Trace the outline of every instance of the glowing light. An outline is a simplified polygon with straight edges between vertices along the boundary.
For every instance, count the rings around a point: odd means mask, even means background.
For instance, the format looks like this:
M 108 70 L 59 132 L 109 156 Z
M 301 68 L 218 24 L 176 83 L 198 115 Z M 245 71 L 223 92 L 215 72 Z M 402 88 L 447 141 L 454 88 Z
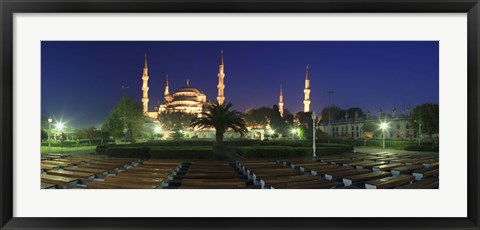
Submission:
M 269 132 L 270 135 L 272 135 L 276 132 L 272 129 L 270 129 Z
M 291 131 L 292 134 L 296 134 L 297 133 L 297 129 L 295 128 L 294 127 Z
M 158 126 L 154 128 L 155 132 L 160 132 L 162 130 L 161 127 Z
M 385 122 L 381 122 L 380 124 L 380 128 L 383 130 L 385 130 L 389 128 L 388 125 L 389 124 Z
M 64 127 L 64 123 L 60 122 L 57 122 L 55 126 L 57 130 L 62 131 L 63 131 Z

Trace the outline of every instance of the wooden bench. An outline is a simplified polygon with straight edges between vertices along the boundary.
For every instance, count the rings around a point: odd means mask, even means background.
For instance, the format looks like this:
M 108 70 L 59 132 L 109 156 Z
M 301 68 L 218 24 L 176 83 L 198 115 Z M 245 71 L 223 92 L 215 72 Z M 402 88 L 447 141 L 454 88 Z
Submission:
M 55 165 L 63 167 L 66 167 L 70 165 L 74 165 L 67 162 L 57 161 L 50 160 L 46 160 L 44 161 L 40 162 L 44 164 Z
M 390 173 L 386 172 L 368 172 L 370 173 L 366 173 L 354 175 L 348 175 L 343 178 L 343 180 L 342 180 L 345 186 L 349 186 L 353 184 L 364 183 L 362 182 L 373 180 L 382 178 L 390 176 Z
M 75 172 L 79 172 L 92 173 L 96 175 L 98 177 L 106 176 L 108 174 L 108 170 L 101 169 L 85 168 L 81 166 L 79 167 L 69 167 L 64 169 L 70 171 Z
M 137 166 L 128 169 L 129 172 L 154 172 L 158 173 L 167 172 L 171 172 L 175 170 L 176 169 L 172 166 L 162 167 L 149 167 Z
M 162 186 L 163 181 L 164 182 L 166 178 L 150 178 L 138 177 L 118 176 L 109 176 L 104 178 L 104 182 L 115 183 L 126 184 L 137 185 L 135 184 L 146 185 L 152 185 L 156 187 L 161 186 Z
M 415 181 L 415 182 L 411 184 L 398 187 L 396 188 L 399 189 L 437 189 L 439 186 L 439 179 L 437 178 L 427 178 L 429 179 L 424 179 L 419 181 Z
M 45 183 L 42 182 L 41 185 L 41 189 L 55 189 L 55 184 Z
M 426 177 L 434 176 L 438 176 L 439 174 L 439 169 L 437 168 L 424 168 L 426 169 L 422 169 L 414 171 L 412 174 L 415 178 L 417 180 L 421 180 Z
M 319 178 L 314 176 L 306 175 L 294 175 L 292 176 L 287 176 L 273 177 L 275 176 L 267 177 L 267 176 L 260 178 L 266 183 L 264 184 L 273 185 L 277 185 L 287 183 L 296 182 L 307 181 L 311 181 L 318 180 Z
M 324 178 L 326 174 L 339 172 L 342 171 L 348 171 L 353 169 L 355 169 L 349 166 L 346 166 L 332 165 L 337 167 L 332 167 L 326 168 L 328 167 L 320 168 L 316 168 L 311 170 L 312 175 L 319 176 L 324 176 Z
M 276 189 L 327 189 L 332 188 L 336 186 L 336 184 L 334 181 L 320 180 L 313 180 L 311 181 L 292 182 L 281 184 L 276 184 L 275 186 L 271 186 Z
M 402 166 L 405 164 L 401 163 L 392 163 L 388 164 L 385 164 L 377 166 L 372 167 L 372 171 L 374 172 L 383 171 L 388 171 L 393 168 Z
M 67 177 L 80 179 L 84 181 L 88 180 L 92 180 L 95 178 L 95 174 L 91 173 L 81 172 L 77 172 L 65 170 L 51 170 L 46 174 L 51 175 L 53 175 Z
M 429 162 L 423 163 L 423 166 L 426 168 L 430 168 L 434 169 L 439 168 L 439 163 L 438 161 L 436 162 Z
M 61 168 L 61 166 L 57 165 L 48 164 L 44 163 L 41 163 L 41 170 L 47 171 L 50 170 L 56 170 Z
M 341 180 L 343 177 L 353 175 L 364 174 L 370 172 L 370 170 L 366 169 L 349 169 L 351 170 L 336 171 L 325 173 L 325 179 L 330 180 Z
M 157 186 L 151 185 L 133 184 L 121 183 L 98 182 L 92 182 L 87 185 L 87 189 L 153 189 L 157 188 Z
M 41 182 L 51 184 L 55 184 L 57 188 L 68 188 L 76 186 L 78 182 L 78 179 L 76 178 L 65 177 L 59 176 L 49 175 L 45 174 L 41 174 Z
M 165 178 L 169 176 L 171 174 L 169 173 L 158 173 L 152 172 L 154 173 L 146 172 L 139 172 L 123 171 L 125 172 L 120 172 L 119 171 L 118 176 L 129 175 L 127 176 L 138 177 L 156 178 Z
M 365 188 L 368 189 L 387 189 L 407 184 L 410 184 L 411 181 L 414 180 L 414 176 L 402 174 L 402 175 L 387 177 L 373 180 L 365 182 Z
M 244 180 L 238 179 L 226 179 L 228 180 L 222 179 L 183 179 L 181 182 L 181 186 L 186 186 L 202 188 L 223 188 L 227 187 L 232 188 L 239 188 L 246 187 L 246 184 Z
M 405 174 L 410 174 L 414 171 L 419 169 L 423 169 L 425 167 L 422 165 L 413 165 L 409 166 L 404 166 L 396 167 L 391 169 L 391 174 L 394 176 L 396 176 L 400 174 L 400 173 Z
M 49 154 L 45 154 L 41 155 L 44 157 L 55 158 L 62 158 L 66 156 L 67 155 L 59 154 L 55 154 L 51 153 Z
M 353 166 L 357 169 L 370 169 L 376 166 L 383 165 L 383 164 L 387 164 L 389 163 L 382 161 L 378 162 L 366 161 L 362 161 L 364 162 L 355 163 L 350 165 Z
M 236 178 L 240 178 L 240 175 L 232 171 L 231 173 L 193 173 L 187 172 L 183 178 L 190 179 L 205 179 L 209 178 L 214 179 L 223 179 Z

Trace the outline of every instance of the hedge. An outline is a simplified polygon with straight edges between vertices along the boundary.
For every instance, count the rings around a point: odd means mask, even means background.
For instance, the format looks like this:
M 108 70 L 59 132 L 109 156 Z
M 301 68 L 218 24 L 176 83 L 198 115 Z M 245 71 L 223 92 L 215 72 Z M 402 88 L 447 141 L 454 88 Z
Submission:
M 312 156 L 312 147 L 296 147 L 274 146 L 253 146 L 251 147 L 237 147 L 237 153 L 242 156 L 246 158 L 280 158 L 303 157 L 308 157 Z M 318 156 L 322 155 L 339 154 L 352 151 L 354 147 L 348 146 L 338 146 L 334 147 L 320 147 L 315 150 Z
M 110 157 L 120 157 L 150 159 L 172 159 L 172 158 L 176 159 L 180 158 L 191 159 L 208 159 L 213 158 L 214 154 L 212 147 L 138 147 L 122 146 L 124 147 L 116 146 L 97 146 L 97 153 L 99 154 L 106 153 Z
M 410 151 L 414 151 L 431 152 L 439 152 L 439 146 L 425 145 L 417 146 L 419 145 L 410 145 L 412 146 L 407 146 L 406 145 L 405 150 Z
M 108 157 L 119 157 L 132 158 L 136 158 L 149 159 L 150 157 L 149 148 L 145 147 L 107 147 L 106 149 L 106 153 Z
M 188 148 L 179 147 L 175 148 L 154 148 L 150 149 L 150 154 L 151 158 L 156 159 L 182 158 L 183 159 L 209 159 L 214 158 L 214 153 L 212 147 L 193 147 L 195 148 L 190 147 Z

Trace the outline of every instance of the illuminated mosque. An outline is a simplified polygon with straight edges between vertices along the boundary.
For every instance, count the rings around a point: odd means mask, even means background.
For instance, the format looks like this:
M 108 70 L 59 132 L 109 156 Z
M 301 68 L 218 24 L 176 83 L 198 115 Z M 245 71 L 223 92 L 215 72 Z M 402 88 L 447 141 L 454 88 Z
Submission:
M 166 83 L 164 93 L 164 102 L 154 107 L 154 111 L 149 111 L 148 106 L 149 99 L 148 94 L 149 89 L 148 84 L 148 68 L 147 59 L 145 55 L 142 79 L 143 80 L 142 89 L 143 94 L 142 101 L 144 115 L 156 120 L 161 113 L 172 112 L 180 112 L 200 115 L 208 104 L 212 104 L 211 100 L 207 100 L 206 95 L 196 88 L 189 85 L 189 80 L 187 80 L 186 85 L 171 94 L 169 89 L 168 74 L 166 78 Z M 224 81 L 225 74 L 224 69 L 223 51 L 222 50 L 220 60 L 218 78 L 218 93 L 217 100 L 219 104 L 223 104 L 225 100 L 224 91 L 225 86 Z
M 166 77 L 166 81 L 164 93 L 164 102 L 154 107 L 153 111 L 149 111 L 148 105 L 149 101 L 148 92 L 149 92 L 148 79 L 149 81 L 147 58 L 145 54 L 142 78 L 142 100 L 143 114 L 157 122 L 159 116 L 163 113 L 178 112 L 194 114 L 200 117 L 202 113 L 209 104 L 213 104 L 213 102 L 207 99 L 206 95 L 201 91 L 191 86 L 188 79 L 186 85 L 174 92 L 170 93 L 168 78 L 168 74 Z M 222 49 L 220 56 L 219 70 L 217 75 L 218 79 L 217 90 L 218 88 L 217 102 L 222 105 L 225 101 L 224 89 L 225 89 L 224 77 L 225 79 L 223 50 Z M 305 82 L 304 97 L 304 112 L 310 112 L 310 79 L 307 65 Z M 262 129 L 253 129 L 249 128 L 249 133 L 248 137 L 252 139 L 263 139 L 266 130 Z M 199 138 L 214 138 L 214 131 L 210 130 L 200 130 L 193 133 L 190 135 L 198 135 Z M 282 117 L 284 116 L 283 90 L 280 86 L 279 107 L 279 112 Z M 225 137 L 235 138 L 239 135 L 233 132 L 227 131 Z

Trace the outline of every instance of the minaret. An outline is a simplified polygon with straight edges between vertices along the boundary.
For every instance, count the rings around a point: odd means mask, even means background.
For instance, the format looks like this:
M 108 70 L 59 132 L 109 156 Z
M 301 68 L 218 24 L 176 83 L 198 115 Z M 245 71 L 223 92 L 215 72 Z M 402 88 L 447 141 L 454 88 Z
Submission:
M 283 94 L 282 85 L 280 85 L 280 89 L 279 104 L 278 103 L 279 107 L 279 112 L 281 117 L 283 118 L 284 113 L 283 104 L 284 106 L 283 99 Z
M 168 73 L 166 76 L 166 82 L 164 94 L 164 98 L 166 102 L 171 102 L 173 99 L 172 95 L 170 95 L 169 90 Z
M 218 84 L 217 86 L 218 90 L 218 94 L 217 99 L 218 104 L 222 105 L 223 104 L 225 100 L 224 91 L 225 86 L 224 83 L 224 76 L 225 78 L 224 67 L 223 50 L 221 50 L 221 56 L 219 68 L 218 79 Z
M 310 112 L 310 84 L 309 71 L 308 66 L 307 64 L 306 71 L 305 85 L 304 94 L 304 102 L 303 100 L 304 106 L 304 112 Z
M 169 86 L 168 77 L 168 73 L 166 76 L 166 84 L 164 94 L 164 96 L 169 95 Z
M 148 78 L 149 80 L 148 72 L 147 57 L 145 53 L 144 65 L 143 70 L 142 81 L 143 79 L 142 89 L 143 95 L 142 99 L 143 109 L 143 113 L 146 114 L 148 113 L 148 101 L 149 103 L 148 93 L 149 89 L 148 84 Z

